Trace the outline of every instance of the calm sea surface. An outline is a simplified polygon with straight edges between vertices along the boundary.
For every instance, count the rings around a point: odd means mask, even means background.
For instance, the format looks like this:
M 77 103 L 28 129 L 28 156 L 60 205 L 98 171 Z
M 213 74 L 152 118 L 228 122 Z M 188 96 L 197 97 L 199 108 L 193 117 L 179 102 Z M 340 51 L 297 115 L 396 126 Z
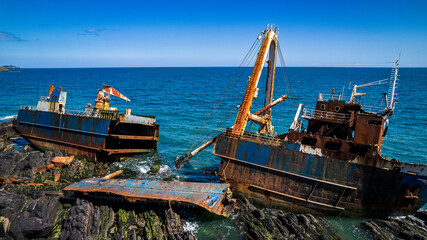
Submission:
M 107 83 L 132 100 L 129 104 L 119 99 L 112 99 L 110 105 L 124 112 L 125 108 L 132 108 L 132 114 L 156 116 L 160 129 L 159 148 L 157 152 L 131 158 L 112 166 L 110 170 L 124 169 L 126 177 L 189 181 L 219 181 L 216 177 L 203 175 L 202 171 L 206 169 L 215 170 L 219 167 L 219 159 L 213 156 L 210 148 L 191 159 L 191 164 L 187 164 L 180 172 L 175 172 L 173 162 L 177 156 L 185 153 L 195 142 L 194 146 L 220 133 L 221 129 L 232 126 L 247 83 L 247 78 L 251 72 L 251 68 L 93 68 L 71 69 L 21 69 L 14 73 L 0 73 L 0 121 L 7 121 L 16 116 L 20 105 L 36 105 L 40 96 L 47 96 L 50 83 L 68 92 L 66 109 L 82 111 L 87 103 L 93 103 L 99 88 Z M 287 132 L 299 103 L 305 103 L 308 108 L 314 108 L 318 92 L 331 93 L 333 87 L 337 92 L 344 92 L 345 99 L 350 93 L 349 85 L 366 83 L 390 77 L 390 68 L 290 68 L 286 70 L 280 68 L 276 69 L 275 99 L 284 94 L 291 97 L 273 108 L 273 124 L 277 133 Z M 400 84 L 397 91 L 399 100 L 395 113 L 390 120 L 390 126 L 384 142 L 382 154 L 406 162 L 413 162 L 427 164 L 427 132 L 426 128 L 427 118 L 427 100 L 427 68 L 399 68 Z M 202 239 L 220 238 L 235 239 L 240 235 L 232 220 L 214 217 L 209 214 L 190 217 L 187 227 L 196 231 L 196 235 Z M 363 239 L 364 235 L 360 229 L 360 219 L 329 218 L 330 222 L 350 239 Z M 368 94 L 362 98 L 362 104 L 368 106 L 384 106 L 381 93 L 387 93 L 388 84 L 371 87 L 361 88 L 357 91 Z M 264 74 L 259 83 L 260 90 L 252 111 L 261 108 L 265 84 Z M 153 176 L 146 173 L 153 164 L 164 164 L 161 169 L 162 174 Z M 288 77 L 293 94 L 289 91 L 289 87 L 284 79 L 284 74 Z M 221 104 L 215 108 L 222 98 Z

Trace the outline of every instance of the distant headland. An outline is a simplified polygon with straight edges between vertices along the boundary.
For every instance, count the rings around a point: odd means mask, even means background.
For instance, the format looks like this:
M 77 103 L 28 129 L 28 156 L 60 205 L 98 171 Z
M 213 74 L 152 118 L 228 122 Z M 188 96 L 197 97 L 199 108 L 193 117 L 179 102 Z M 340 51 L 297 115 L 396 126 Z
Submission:
M 0 72 L 16 72 L 10 69 L 19 69 L 19 67 L 11 65 L 5 65 L 0 67 Z

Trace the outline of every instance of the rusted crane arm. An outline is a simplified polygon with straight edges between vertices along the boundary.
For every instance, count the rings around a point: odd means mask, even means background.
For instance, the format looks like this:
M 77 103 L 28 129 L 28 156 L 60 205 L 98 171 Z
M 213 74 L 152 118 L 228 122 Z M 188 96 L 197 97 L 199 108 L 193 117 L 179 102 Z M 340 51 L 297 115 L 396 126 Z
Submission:
M 287 100 L 287 95 L 282 95 L 282 96 L 273 102 L 264 107 L 253 114 L 254 115 L 259 115 L 276 105 L 281 102 L 285 100 L 286 98 Z
M 217 137 L 215 137 L 213 138 L 191 152 L 187 152 L 187 154 L 183 156 L 180 157 L 178 156 L 175 161 L 175 165 L 177 170 L 180 170 L 182 166 L 186 161 L 187 163 L 189 159 L 197 154 L 203 150 L 208 147 L 213 143 L 214 143 Z

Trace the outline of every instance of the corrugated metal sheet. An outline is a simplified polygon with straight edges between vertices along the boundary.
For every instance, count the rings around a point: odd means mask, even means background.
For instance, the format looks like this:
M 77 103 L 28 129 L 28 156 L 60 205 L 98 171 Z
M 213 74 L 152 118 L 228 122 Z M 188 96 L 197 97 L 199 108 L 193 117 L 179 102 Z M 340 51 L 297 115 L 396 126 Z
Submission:
M 181 182 L 165 181 L 140 180 L 130 179 L 113 179 L 91 178 L 73 184 L 65 188 L 64 191 L 72 191 L 86 194 L 91 193 L 101 193 L 121 196 L 132 202 L 139 201 L 156 200 L 189 204 L 198 206 L 218 215 L 229 216 L 234 208 L 234 204 L 228 204 L 231 196 L 228 184 L 214 183 Z

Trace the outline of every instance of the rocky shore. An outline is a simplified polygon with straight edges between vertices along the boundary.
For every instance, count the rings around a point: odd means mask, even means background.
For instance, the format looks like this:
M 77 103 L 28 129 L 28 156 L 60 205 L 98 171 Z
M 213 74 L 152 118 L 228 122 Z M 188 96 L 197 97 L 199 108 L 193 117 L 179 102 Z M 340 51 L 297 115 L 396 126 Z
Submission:
M 62 153 L 58 151 L 48 151 L 44 152 L 34 151 L 31 146 L 17 147 L 11 139 L 19 137 L 14 131 L 11 122 L 0 123 L 0 239 L 155 239 L 190 240 L 197 239 L 194 232 L 185 230 L 185 220 L 180 210 L 166 206 L 117 202 L 108 201 L 104 199 L 83 198 L 79 196 L 64 196 L 62 189 L 72 183 L 87 178 L 108 175 L 107 165 L 101 163 L 95 164 L 82 159 L 75 159 L 69 164 L 65 164 L 58 167 L 52 160 L 56 157 L 63 157 Z M 240 230 L 242 239 L 343 239 L 329 222 L 321 217 L 315 217 L 309 214 L 295 214 L 278 210 L 258 209 L 245 199 L 238 201 L 239 211 L 235 213 L 230 221 L 235 221 Z M 427 212 L 419 212 L 413 216 L 383 220 L 372 220 L 362 223 L 363 228 L 374 239 L 427 239 L 426 224 Z M 217 239 L 224 239 L 221 235 Z

